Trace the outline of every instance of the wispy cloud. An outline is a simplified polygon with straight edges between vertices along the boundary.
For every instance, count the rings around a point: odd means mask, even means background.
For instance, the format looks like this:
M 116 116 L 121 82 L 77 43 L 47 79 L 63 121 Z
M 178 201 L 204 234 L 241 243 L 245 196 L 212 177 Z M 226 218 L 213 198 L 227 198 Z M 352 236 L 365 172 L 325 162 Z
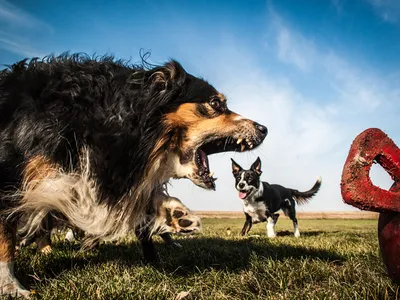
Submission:
M 372 5 L 377 15 L 379 15 L 385 22 L 394 23 L 398 23 L 400 19 L 400 1 L 396 0 L 366 0 L 368 3 Z
M 2 29 L 0 32 L 0 48 L 12 52 L 21 56 L 40 56 L 41 51 L 37 50 L 40 48 L 39 39 L 45 36 L 51 35 L 54 31 L 52 27 L 14 5 L 4 0 L 0 0 L 0 26 Z
M 51 31 L 53 30 L 51 26 L 40 20 L 31 15 L 8 2 L 3 0 L 0 0 L 0 18 L 2 21 L 2 23 L 14 24 L 15 25 L 27 28 L 35 27 L 39 27 L 43 30 Z
M 293 33 L 283 26 L 278 26 L 277 38 L 278 54 L 279 59 L 285 62 L 294 64 L 303 71 L 308 71 L 311 67 L 313 60 L 313 56 L 314 48 L 313 44 L 300 36 Z
M 336 91 L 340 99 L 345 103 L 351 102 L 360 106 L 358 110 L 363 109 L 372 110 L 378 108 L 380 104 L 387 102 L 387 87 L 383 81 L 377 76 L 363 70 L 358 69 L 337 54 L 331 49 L 321 46 L 317 47 L 313 41 L 307 38 L 286 24 L 276 12 L 271 11 L 276 40 L 277 56 L 282 62 L 293 65 L 300 70 L 304 72 L 312 72 L 315 74 L 323 74 L 330 78 L 330 84 Z
M 16 36 L 11 37 L 6 33 L 0 31 L 0 47 L 6 50 L 20 55 L 26 57 L 39 57 L 44 56 L 44 54 L 29 46 L 29 41 L 25 41 L 21 38 Z

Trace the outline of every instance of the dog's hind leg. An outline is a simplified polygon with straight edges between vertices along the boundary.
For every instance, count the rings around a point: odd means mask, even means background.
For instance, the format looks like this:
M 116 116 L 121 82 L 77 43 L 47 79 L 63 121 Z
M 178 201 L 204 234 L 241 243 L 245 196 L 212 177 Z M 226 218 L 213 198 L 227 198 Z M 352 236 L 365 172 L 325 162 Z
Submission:
M 19 281 L 15 278 L 14 273 L 14 257 L 16 238 L 16 234 L 15 230 L 16 226 L 11 226 L 16 224 L 10 224 L 3 219 L 0 219 L 0 295 L 23 296 L 21 297 L 29 298 L 30 292 L 23 288 Z
M 273 213 L 273 219 L 276 226 L 276 224 L 279 218 L 280 214 L 279 213 L 275 213 L 274 215 Z
M 293 224 L 294 231 L 294 235 L 297 239 L 298 238 L 300 237 L 300 233 L 298 227 L 298 221 L 296 217 L 296 212 L 294 206 L 294 201 L 295 200 L 291 201 L 293 205 L 292 205 L 287 209 L 287 213 L 288 217 L 292 220 Z

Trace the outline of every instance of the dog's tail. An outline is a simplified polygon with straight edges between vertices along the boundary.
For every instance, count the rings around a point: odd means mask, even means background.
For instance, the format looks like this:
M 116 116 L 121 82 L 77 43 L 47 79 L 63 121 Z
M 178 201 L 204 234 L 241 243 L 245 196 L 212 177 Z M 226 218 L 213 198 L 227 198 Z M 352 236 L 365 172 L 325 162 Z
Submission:
M 297 190 L 291 189 L 292 193 L 292 194 L 298 205 L 302 205 L 308 203 L 311 198 L 316 195 L 320 188 L 321 187 L 322 179 L 321 177 L 318 177 L 317 181 L 311 189 L 305 192 L 301 192 Z

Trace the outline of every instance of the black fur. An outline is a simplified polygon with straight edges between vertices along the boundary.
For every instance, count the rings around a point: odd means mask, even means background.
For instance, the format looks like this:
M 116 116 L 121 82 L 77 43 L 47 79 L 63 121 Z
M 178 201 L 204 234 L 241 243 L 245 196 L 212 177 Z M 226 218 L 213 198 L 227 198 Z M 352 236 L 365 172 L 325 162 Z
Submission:
M 36 59 L 21 61 L 0 72 L 0 190 L 7 190 L 20 187 L 24 164 L 31 158 L 37 155 L 43 155 L 64 168 L 76 167 L 80 149 L 86 144 L 91 150 L 92 173 L 100 183 L 101 200 L 111 205 L 131 188 L 134 183 L 140 180 L 146 167 L 155 142 L 164 129 L 161 122 L 164 114 L 174 110 L 179 105 L 185 102 L 198 102 L 207 100 L 209 96 L 216 93 L 215 89 L 206 82 L 185 72 L 178 62 L 172 61 L 168 64 L 175 72 L 174 76 L 164 82 L 157 80 L 157 72 L 161 71 L 165 66 L 150 68 L 144 63 L 140 65 L 131 65 L 108 56 L 92 58 L 82 54 L 70 55 L 66 54 L 56 57 L 51 56 L 42 60 Z

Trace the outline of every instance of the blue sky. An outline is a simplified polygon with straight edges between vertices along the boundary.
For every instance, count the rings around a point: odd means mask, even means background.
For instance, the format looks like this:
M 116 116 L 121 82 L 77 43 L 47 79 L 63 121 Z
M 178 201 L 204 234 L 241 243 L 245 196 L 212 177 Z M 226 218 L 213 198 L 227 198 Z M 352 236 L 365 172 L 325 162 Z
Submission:
M 218 178 L 216 192 L 203 191 L 186 180 L 172 181 L 171 194 L 179 197 L 191 208 L 197 210 L 241 210 L 241 203 L 234 189 L 229 157 L 232 157 L 244 167 L 248 167 L 259 155 L 262 160 L 264 180 L 302 190 L 310 188 L 319 174 L 323 180 L 321 192 L 307 205 L 299 207 L 299 211 L 333 211 L 354 209 L 342 203 L 340 192 L 340 176 L 351 142 L 358 133 L 369 127 L 379 127 L 400 145 L 399 117 L 400 111 L 400 0 L 254 1 L 144 1 L 8 1 L 0 0 L 0 64 L 10 64 L 23 58 L 63 52 L 112 53 L 118 57 L 138 61 L 140 49 L 151 50 L 150 62 L 159 64 L 173 57 L 181 62 L 188 72 L 205 78 L 228 97 L 230 108 L 269 127 L 269 135 L 261 147 L 250 153 L 231 153 L 215 155 L 210 158 L 211 167 Z M 391 182 L 386 173 L 374 165 L 372 172 L 372 181 L 386 189 Z

